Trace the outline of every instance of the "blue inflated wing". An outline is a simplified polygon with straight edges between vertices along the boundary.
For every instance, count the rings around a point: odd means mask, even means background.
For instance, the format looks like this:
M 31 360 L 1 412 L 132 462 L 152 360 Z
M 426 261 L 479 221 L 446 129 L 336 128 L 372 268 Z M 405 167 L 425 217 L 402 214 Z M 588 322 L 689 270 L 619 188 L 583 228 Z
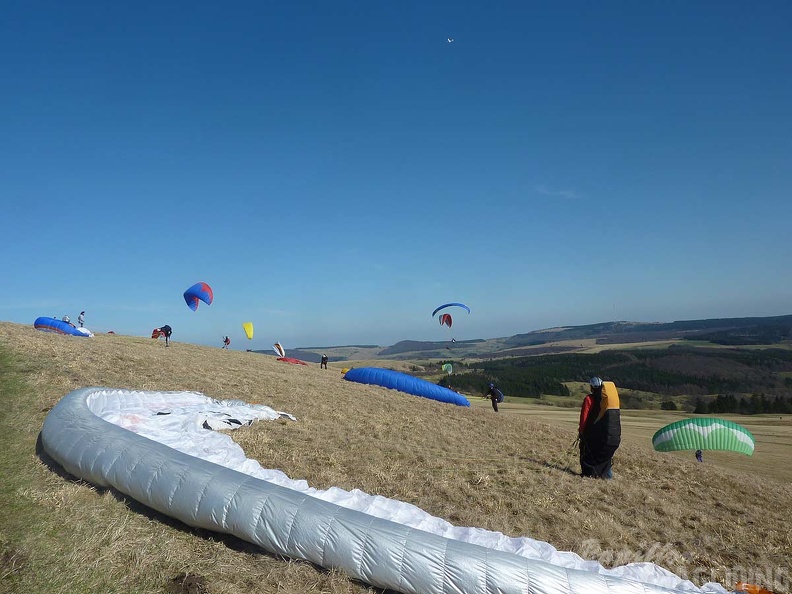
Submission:
M 360 383 L 377 385 L 437 401 L 469 407 L 470 403 L 464 396 L 452 390 L 404 373 L 382 368 L 365 367 L 363 368 L 352 368 L 344 375 L 344 379 Z

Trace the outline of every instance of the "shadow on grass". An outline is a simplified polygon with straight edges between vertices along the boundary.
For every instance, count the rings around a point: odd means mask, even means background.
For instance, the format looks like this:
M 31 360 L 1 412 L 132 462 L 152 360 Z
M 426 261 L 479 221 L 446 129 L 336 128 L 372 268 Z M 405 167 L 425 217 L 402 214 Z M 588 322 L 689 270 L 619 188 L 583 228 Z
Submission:
M 539 459 L 528 456 L 520 456 L 520 459 L 540 468 L 561 472 L 574 476 L 581 476 L 580 472 L 571 467 L 577 463 L 577 448 L 566 451 L 556 458 L 551 460 Z

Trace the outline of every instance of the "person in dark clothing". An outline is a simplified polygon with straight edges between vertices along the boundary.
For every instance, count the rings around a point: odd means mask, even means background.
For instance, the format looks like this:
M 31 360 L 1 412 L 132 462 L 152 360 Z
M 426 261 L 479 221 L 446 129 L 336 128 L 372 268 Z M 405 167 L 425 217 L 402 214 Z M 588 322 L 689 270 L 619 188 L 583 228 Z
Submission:
M 498 413 L 498 403 L 503 401 L 504 397 L 502 392 L 493 383 L 489 383 L 488 391 L 482 396 L 491 400 L 494 412 Z
M 327 369 L 328 357 L 325 353 L 321 357 L 320 368 L 322 368 Z
M 591 393 L 586 396 L 581 407 L 579 429 L 579 439 L 581 476 L 588 477 L 612 479 L 612 459 L 620 444 L 621 435 L 620 418 L 620 411 L 618 407 L 618 396 L 614 395 L 614 402 L 609 404 L 608 400 L 603 398 L 603 381 L 598 377 L 592 377 L 590 381 Z
M 170 326 L 168 325 L 164 325 L 159 328 L 160 331 L 165 338 L 165 346 L 169 346 L 170 338 L 172 334 L 172 330 Z
M 229 346 L 231 341 L 230 342 L 230 338 L 228 336 L 224 336 L 223 343 L 224 346 L 221 348 L 226 349 L 228 349 Z
M 701 449 L 697 449 L 695 453 L 695 456 L 698 462 L 703 462 L 703 452 Z

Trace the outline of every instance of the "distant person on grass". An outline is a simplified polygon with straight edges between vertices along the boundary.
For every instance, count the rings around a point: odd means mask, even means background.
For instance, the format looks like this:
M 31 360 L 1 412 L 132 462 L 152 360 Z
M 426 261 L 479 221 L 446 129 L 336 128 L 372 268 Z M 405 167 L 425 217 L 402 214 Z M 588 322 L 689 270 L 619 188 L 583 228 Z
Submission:
M 230 342 L 230 338 L 228 336 L 224 336 L 223 343 L 224 346 L 221 348 L 226 349 L 228 349 L 229 346 L 231 341 Z
M 504 401 L 504 396 L 501 390 L 496 387 L 494 383 L 490 383 L 488 387 L 488 391 L 484 394 L 483 398 L 490 398 L 494 412 L 498 413 L 498 403 Z
M 606 382 L 615 393 L 611 395 L 604 395 L 604 381 L 598 377 L 591 377 L 590 382 L 591 393 L 586 396 L 581 407 L 579 429 L 579 440 L 581 476 L 608 479 L 613 478 L 612 469 L 612 459 L 620 444 L 621 435 L 620 418 L 620 411 L 615 386 L 612 382 Z
M 168 325 L 164 325 L 159 328 L 160 331 L 165 338 L 165 347 L 169 346 L 170 340 L 170 338 L 172 334 L 172 330 L 170 326 Z
M 325 353 L 321 357 L 320 368 L 322 368 L 327 369 L 328 357 Z
M 78 319 L 79 327 L 84 327 L 85 315 L 85 311 L 81 311 L 79 315 L 78 314 Z

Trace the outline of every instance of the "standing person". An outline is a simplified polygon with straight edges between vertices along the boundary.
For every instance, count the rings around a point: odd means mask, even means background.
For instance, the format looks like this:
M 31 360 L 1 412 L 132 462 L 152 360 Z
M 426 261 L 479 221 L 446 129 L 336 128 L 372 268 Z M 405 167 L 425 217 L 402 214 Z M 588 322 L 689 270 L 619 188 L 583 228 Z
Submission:
M 228 336 L 224 336 L 223 343 L 224 346 L 222 348 L 227 350 L 230 344 L 230 339 Z
M 85 311 L 81 311 L 78 317 L 79 328 L 84 326 L 85 315 Z
M 488 387 L 488 391 L 484 394 L 483 398 L 490 398 L 494 412 L 498 413 L 498 403 L 503 402 L 504 396 L 501 390 L 496 387 L 494 383 L 490 383 Z
M 321 368 L 327 369 L 328 357 L 325 353 L 321 357 L 320 369 Z
M 170 326 L 168 325 L 164 325 L 160 327 L 160 331 L 165 337 L 165 347 L 169 346 L 170 340 L 170 338 L 172 334 L 172 330 Z
M 579 429 L 579 439 L 581 476 L 612 479 L 612 459 L 620 444 L 621 434 L 619 401 L 614 382 L 604 382 L 600 377 L 591 377 L 590 382 L 591 393 L 586 396 L 581 407 Z
M 701 449 L 697 449 L 695 453 L 695 456 L 698 462 L 703 462 L 703 452 Z

